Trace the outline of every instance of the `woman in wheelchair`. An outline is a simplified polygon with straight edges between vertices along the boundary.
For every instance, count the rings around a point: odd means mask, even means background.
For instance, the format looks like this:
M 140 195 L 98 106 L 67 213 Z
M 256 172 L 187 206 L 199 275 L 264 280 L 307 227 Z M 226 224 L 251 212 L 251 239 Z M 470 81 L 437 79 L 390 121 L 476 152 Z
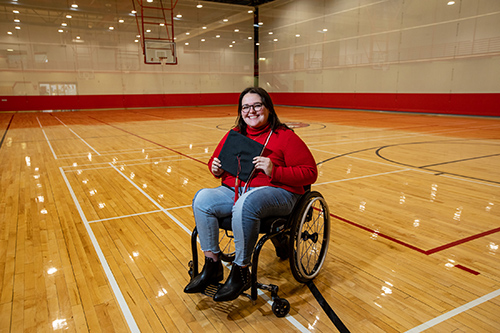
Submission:
M 266 217 L 290 214 L 296 202 L 304 192 L 304 186 L 314 183 L 317 177 L 317 169 L 315 161 L 307 146 L 295 133 L 279 120 L 269 95 L 263 88 L 249 87 L 240 94 L 236 122 L 235 131 L 263 145 L 262 155 L 253 158 L 253 170 L 246 182 L 242 180 L 238 173 L 234 175 L 225 170 L 225 166 L 218 157 L 231 130 L 223 138 L 216 148 L 208 164 L 211 173 L 216 177 L 221 179 L 222 185 L 216 188 L 201 189 L 194 197 L 192 206 L 202 251 L 205 256 L 205 262 L 201 273 L 194 276 L 184 290 L 187 294 L 203 292 L 207 286 L 223 280 L 223 268 L 220 258 L 218 218 L 232 216 L 232 229 L 234 237 L 235 257 L 230 274 L 225 283 L 214 295 L 214 301 L 227 301 L 235 299 L 251 286 L 250 272 L 251 256 L 259 235 L 260 220 Z

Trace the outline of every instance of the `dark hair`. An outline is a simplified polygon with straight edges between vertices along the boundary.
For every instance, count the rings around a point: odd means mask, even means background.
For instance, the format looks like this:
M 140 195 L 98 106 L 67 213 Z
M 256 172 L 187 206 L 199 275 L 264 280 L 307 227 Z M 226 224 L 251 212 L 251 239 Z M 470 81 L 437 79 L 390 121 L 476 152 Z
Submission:
M 248 87 L 241 93 L 239 97 L 238 110 L 238 115 L 236 121 L 236 126 L 243 135 L 246 135 L 247 129 L 247 125 L 244 120 L 241 114 L 242 108 L 242 100 L 245 95 L 249 93 L 260 95 L 263 105 L 268 109 L 269 113 L 268 121 L 271 125 L 271 130 L 275 130 L 281 126 L 288 128 L 288 126 L 281 122 L 278 117 L 274 108 L 272 100 L 270 96 L 265 89 L 258 87 Z

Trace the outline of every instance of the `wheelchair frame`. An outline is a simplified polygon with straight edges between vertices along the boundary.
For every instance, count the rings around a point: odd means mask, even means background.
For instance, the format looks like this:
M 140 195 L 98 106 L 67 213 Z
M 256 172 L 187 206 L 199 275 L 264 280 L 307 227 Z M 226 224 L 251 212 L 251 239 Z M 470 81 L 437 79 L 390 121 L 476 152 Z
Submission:
M 267 241 L 271 239 L 275 247 L 277 256 L 284 260 L 288 258 L 293 276 L 298 282 L 307 283 L 316 277 L 322 267 L 327 254 L 330 236 L 330 218 L 328 206 L 320 192 L 310 190 L 310 186 L 308 186 L 305 193 L 297 201 L 291 214 L 287 216 L 268 217 L 261 220 L 259 234 L 264 234 L 258 239 L 252 255 L 251 286 L 250 295 L 243 293 L 253 301 L 257 299 L 259 289 L 269 291 L 273 300 L 272 311 L 278 317 L 284 317 L 290 312 L 290 305 L 287 300 L 278 296 L 279 286 L 272 284 L 267 285 L 257 282 L 258 270 L 258 262 L 261 250 Z M 199 274 L 198 261 L 197 229 L 195 226 L 191 238 L 192 260 L 188 263 L 190 277 L 193 278 Z M 231 216 L 219 219 L 219 227 L 229 239 L 233 237 L 227 233 L 231 230 Z M 221 247 L 221 260 L 231 263 L 234 259 L 234 253 L 225 253 Z M 208 296 L 212 296 L 222 284 L 216 286 L 210 286 L 202 293 Z M 312 262 L 310 257 L 305 257 L 309 254 L 314 257 Z

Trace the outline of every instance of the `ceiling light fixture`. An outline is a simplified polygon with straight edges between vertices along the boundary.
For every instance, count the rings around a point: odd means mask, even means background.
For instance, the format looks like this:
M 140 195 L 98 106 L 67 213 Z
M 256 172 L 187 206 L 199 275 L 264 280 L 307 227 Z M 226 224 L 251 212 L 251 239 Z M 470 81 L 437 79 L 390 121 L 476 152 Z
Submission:
M 452 1 L 448 1 L 447 5 L 454 5 L 455 3 L 455 1 L 451 0 Z

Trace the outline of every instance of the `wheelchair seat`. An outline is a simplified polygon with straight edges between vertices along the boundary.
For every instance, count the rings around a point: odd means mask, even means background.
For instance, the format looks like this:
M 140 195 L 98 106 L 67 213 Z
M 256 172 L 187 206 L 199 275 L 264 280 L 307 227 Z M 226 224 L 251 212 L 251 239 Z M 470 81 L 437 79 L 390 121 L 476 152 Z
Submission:
M 250 295 L 243 293 L 255 302 L 258 289 L 270 291 L 273 300 L 272 311 L 278 317 L 284 317 L 289 313 L 290 305 L 287 300 L 278 296 L 279 287 L 272 284 L 267 285 L 257 282 L 259 255 L 266 241 L 271 240 L 276 250 L 276 254 L 281 260 L 289 259 L 292 274 L 298 282 L 306 283 L 316 277 L 324 263 L 328 248 L 330 236 L 330 216 L 327 204 L 320 192 L 310 190 L 310 186 L 306 186 L 304 193 L 296 203 L 290 215 L 266 217 L 261 220 L 259 232 L 260 236 L 252 253 L 251 284 L 251 291 Z M 219 218 L 219 245 L 221 250 L 220 259 L 226 262 L 232 262 L 235 256 L 231 222 L 231 216 Z M 192 234 L 191 241 L 193 259 L 189 263 L 189 273 L 192 279 L 197 275 L 199 269 L 197 237 L 198 233 L 195 226 Z M 206 295 L 213 296 L 220 285 L 207 287 Z
M 289 219 L 289 215 L 285 216 L 273 216 L 267 217 L 261 220 L 259 231 L 260 234 L 275 233 L 280 231 L 285 228 L 286 223 Z M 228 217 L 219 218 L 218 223 L 219 221 L 219 228 L 230 231 L 232 230 L 231 221 L 231 216 L 226 216 Z

